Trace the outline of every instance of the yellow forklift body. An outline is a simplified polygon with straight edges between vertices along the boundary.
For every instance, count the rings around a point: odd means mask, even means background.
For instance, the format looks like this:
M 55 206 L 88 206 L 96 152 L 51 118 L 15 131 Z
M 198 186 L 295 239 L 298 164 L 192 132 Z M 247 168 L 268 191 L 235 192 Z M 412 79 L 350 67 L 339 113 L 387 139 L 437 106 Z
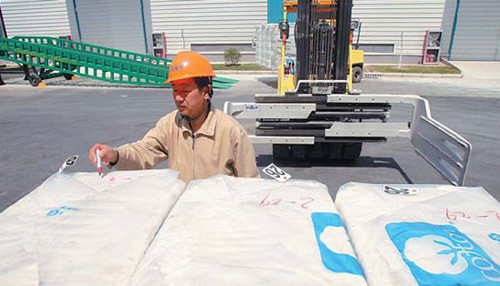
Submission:
M 354 66 L 358 65 L 363 66 L 364 62 L 364 51 L 362 50 L 357 50 L 351 49 L 350 58 L 351 65 Z

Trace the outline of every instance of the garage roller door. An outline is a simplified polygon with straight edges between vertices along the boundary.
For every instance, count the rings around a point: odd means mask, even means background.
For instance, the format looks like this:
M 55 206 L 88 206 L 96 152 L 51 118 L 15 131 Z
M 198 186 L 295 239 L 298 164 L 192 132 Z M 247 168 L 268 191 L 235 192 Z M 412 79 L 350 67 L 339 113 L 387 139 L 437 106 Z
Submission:
M 500 61 L 500 16 L 500 1 L 496 0 L 485 0 L 481 1 L 465 0 L 460 1 L 456 22 L 455 32 L 450 57 L 451 60 L 466 60 L 489 61 Z

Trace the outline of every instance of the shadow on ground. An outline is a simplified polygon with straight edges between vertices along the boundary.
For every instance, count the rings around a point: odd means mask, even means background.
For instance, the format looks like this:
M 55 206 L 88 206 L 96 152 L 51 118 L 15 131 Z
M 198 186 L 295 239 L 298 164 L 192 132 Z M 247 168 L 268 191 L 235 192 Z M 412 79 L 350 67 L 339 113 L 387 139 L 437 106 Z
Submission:
M 274 89 L 277 89 L 277 76 L 264 76 L 266 77 L 261 77 L 257 78 L 258 81 L 263 83 Z
M 280 159 L 276 159 L 271 155 L 260 155 L 256 158 L 257 166 L 260 167 L 265 167 L 273 162 L 281 167 L 295 167 L 299 168 L 322 167 L 328 167 L 361 168 L 359 167 L 368 168 L 386 168 L 393 169 L 399 172 L 404 179 L 409 184 L 413 184 L 413 182 L 397 162 L 392 157 L 379 157 L 361 156 L 358 160 L 354 161 L 326 160 L 314 160 L 308 159 L 299 161 L 292 159 L 286 160 Z

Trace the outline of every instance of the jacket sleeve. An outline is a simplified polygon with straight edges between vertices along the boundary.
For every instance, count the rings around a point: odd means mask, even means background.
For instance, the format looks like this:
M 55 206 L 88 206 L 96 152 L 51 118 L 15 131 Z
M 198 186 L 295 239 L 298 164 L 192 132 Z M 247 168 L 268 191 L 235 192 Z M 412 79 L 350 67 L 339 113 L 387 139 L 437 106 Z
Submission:
M 167 126 L 166 118 L 162 118 L 153 129 L 152 129 L 140 140 L 133 143 L 123 145 L 117 148 L 119 155 L 119 159 L 115 167 L 119 170 L 126 170 L 149 169 L 155 166 L 168 158 L 168 146 L 166 146 Z
M 235 177 L 242 177 L 259 178 L 260 174 L 257 168 L 255 159 L 255 155 L 253 147 L 246 132 L 242 128 L 238 135 L 238 137 L 235 143 L 234 154 L 235 162 L 234 160 Z

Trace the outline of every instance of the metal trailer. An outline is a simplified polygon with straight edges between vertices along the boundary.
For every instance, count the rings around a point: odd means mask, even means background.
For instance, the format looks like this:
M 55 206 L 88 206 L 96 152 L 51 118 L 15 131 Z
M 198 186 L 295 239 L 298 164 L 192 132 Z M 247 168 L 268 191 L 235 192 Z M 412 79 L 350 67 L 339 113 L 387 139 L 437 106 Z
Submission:
M 167 79 L 171 61 L 167 59 L 99 46 L 50 37 L 33 37 L 23 36 L 10 39 L 0 37 L 0 58 L 20 64 L 24 69 L 27 80 L 34 86 L 38 86 L 42 80 L 62 76 L 69 80 L 75 75 L 114 83 L 151 86 L 167 86 L 163 82 Z M 225 89 L 238 81 L 222 77 L 215 77 L 213 87 Z M 31 75 L 28 67 L 32 69 Z

